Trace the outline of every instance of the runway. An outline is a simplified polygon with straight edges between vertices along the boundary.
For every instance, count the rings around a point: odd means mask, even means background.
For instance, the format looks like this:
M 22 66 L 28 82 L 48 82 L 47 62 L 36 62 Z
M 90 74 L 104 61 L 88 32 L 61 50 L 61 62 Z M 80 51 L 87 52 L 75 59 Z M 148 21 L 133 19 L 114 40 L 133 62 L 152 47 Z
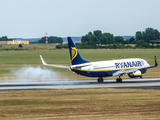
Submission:
M 160 78 L 144 78 L 142 79 L 123 79 L 123 83 L 116 83 L 116 80 L 104 80 L 104 83 L 97 83 L 97 81 L 95 80 L 67 80 L 47 81 L 39 82 L 41 81 L 34 82 L 36 81 L 32 82 L 33 81 L 28 82 L 24 81 L 26 82 L 1 82 L 0 85 L 0 91 L 18 90 L 39 90 L 56 89 L 81 89 L 98 88 L 125 88 L 142 89 L 160 89 Z

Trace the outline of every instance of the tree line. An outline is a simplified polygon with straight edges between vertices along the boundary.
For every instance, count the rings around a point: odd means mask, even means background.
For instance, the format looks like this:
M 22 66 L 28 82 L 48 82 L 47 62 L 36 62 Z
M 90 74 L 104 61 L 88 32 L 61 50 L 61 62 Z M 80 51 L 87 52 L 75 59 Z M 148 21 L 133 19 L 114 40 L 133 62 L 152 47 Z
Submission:
M 49 37 L 48 38 L 48 43 L 63 43 L 63 39 L 61 37 L 51 36 Z M 1 38 L 0 36 L 0 41 L 12 41 L 15 39 L 8 39 L 8 37 L 6 36 L 2 36 Z M 46 37 L 43 37 L 37 42 L 42 43 L 46 43 Z
M 63 43 L 63 39 L 61 37 L 51 36 L 49 37 L 48 38 L 48 43 Z M 46 37 L 42 37 L 38 42 L 39 43 L 46 43 Z
M 89 33 L 81 37 L 81 43 L 76 43 L 76 47 L 80 49 L 95 49 L 99 48 L 106 49 L 122 49 L 126 48 L 128 49 L 145 48 L 160 48 L 160 45 L 158 44 L 154 45 L 152 44 L 154 43 L 150 44 L 150 40 L 160 40 L 160 32 L 156 29 L 150 28 L 146 28 L 145 31 L 138 31 L 135 33 L 135 37 L 132 37 L 129 39 L 124 40 L 124 38 L 120 36 L 114 36 L 113 34 L 109 33 L 102 33 L 102 31 L 98 30 L 91 32 L 87 32 Z M 63 44 L 59 45 L 55 48 L 66 48 L 69 46 L 65 45 L 61 45 Z M 129 45 L 132 44 L 134 45 Z
M 156 40 L 160 39 L 160 32 L 156 29 L 150 28 L 146 28 L 145 31 L 137 31 L 136 34 L 136 40 L 138 41 L 139 40 L 143 40 L 148 43 L 150 43 L 150 40 Z
M 96 45 L 103 44 L 135 44 L 135 38 L 133 37 L 128 40 L 124 40 L 124 38 L 120 36 L 114 36 L 113 34 L 109 33 L 101 33 L 103 32 L 99 30 L 95 30 L 97 31 L 90 32 L 84 36 L 82 36 L 81 42 L 83 43 L 81 44 L 88 45 L 93 45 L 98 44 Z
M 146 42 L 146 43 L 150 43 L 150 40 L 155 40 L 160 39 L 160 32 L 156 29 L 150 28 L 146 28 L 145 31 L 137 31 L 135 35 L 135 38 L 133 37 L 129 39 L 125 40 L 124 39 L 123 37 L 119 36 L 114 36 L 113 34 L 109 33 L 103 33 L 99 30 L 94 31 L 92 32 L 94 33 L 90 32 L 84 36 L 82 36 L 81 42 L 85 44 L 91 44 L 89 45 L 94 44 L 136 44 L 137 41 L 142 40 Z
M 0 41 L 13 41 L 13 39 L 8 39 L 8 37 L 6 36 L 2 36 L 1 38 L 0 36 Z
M 98 30 L 91 32 L 90 32 L 84 36 L 82 36 L 81 42 L 83 43 L 79 44 L 78 43 L 79 48 L 108 48 L 113 49 L 120 48 L 118 49 L 127 48 L 160 48 L 160 47 L 157 43 L 157 45 L 150 44 L 151 41 L 149 40 L 160 40 L 160 32 L 156 29 L 150 28 L 146 28 L 145 31 L 138 31 L 135 33 L 135 37 L 132 37 L 129 39 L 124 40 L 124 38 L 120 36 L 114 36 L 113 34 L 109 33 L 102 33 L 102 31 Z M 133 46 L 129 45 L 131 44 L 136 44 Z

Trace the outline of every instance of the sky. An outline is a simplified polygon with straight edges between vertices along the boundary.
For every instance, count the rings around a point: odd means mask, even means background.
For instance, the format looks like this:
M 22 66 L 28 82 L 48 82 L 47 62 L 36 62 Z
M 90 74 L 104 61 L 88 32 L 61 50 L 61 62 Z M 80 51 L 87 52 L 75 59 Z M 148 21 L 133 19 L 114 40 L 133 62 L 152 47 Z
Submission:
M 111 33 L 115 36 L 122 36 L 126 35 L 130 36 L 134 36 L 137 31 L 143 31 L 149 27 L 156 29 L 160 32 L 160 14 L 159 16 L 160 8 L 160 0 L 0 0 L 0 36 L 6 36 L 9 38 L 40 38 L 46 35 L 44 34 L 48 32 L 48 36 L 68 37 L 69 36 L 78 36 L 78 37 L 86 35 L 89 31 L 93 32 L 95 30 L 101 30 L 103 34 L 106 32 Z

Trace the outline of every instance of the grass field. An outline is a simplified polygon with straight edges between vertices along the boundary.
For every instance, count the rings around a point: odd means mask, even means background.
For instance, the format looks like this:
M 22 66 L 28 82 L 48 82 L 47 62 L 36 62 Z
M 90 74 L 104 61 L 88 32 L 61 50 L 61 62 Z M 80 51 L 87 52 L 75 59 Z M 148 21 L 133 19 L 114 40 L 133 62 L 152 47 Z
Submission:
M 101 89 L 81 89 L 75 90 L 77 89 L 71 90 L 39 90 L 17 91 L 0 91 L 0 119 L 19 119 L 32 120 L 37 119 L 39 120 L 44 119 L 42 120 L 50 119 L 48 120 L 55 119 L 63 119 L 68 120 L 66 119 L 77 120 L 81 119 L 90 120 L 107 120 L 105 119 L 114 120 L 116 119 L 121 120 L 159 120 L 160 116 L 160 90 L 153 90 L 131 89 L 117 89 L 103 88 Z
M 127 89 L 117 89 L 104 88 L 100 89 L 91 89 L 57 90 L 39 90 L 17 91 L 0 91 L 0 119 L 24 119 L 28 120 L 33 119 L 74 119 L 89 119 L 96 120 L 100 119 L 104 120 L 109 119 L 135 120 L 140 119 L 151 120 L 151 119 L 155 120 L 160 118 L 160 91 L 158 90 Z M 9 80 L 5 78 L 15 78 L 16 76 L 10 72 L 19 69 L 25 66 L 31 66 L 36 67 L 40 65 L 42 69 L 44 68 L 38 55 L 42 55 L 45 61 L 50 64 L 70 65 L 70 58 L 68 50 L 32 50 L 16 51 L 0 51 L 0 82 L 4 81 Z M 79 51 L 83 58 L 89 61 L 97 61 L 117 59 L 130 58 L 140 58 L 144 59 L 148 61 L 150 65 L 154 65 L 154 55 L 157 55 L 158 62 L 160 63 L 159 59 L 160 51 L 159 49 L 136 49 L 118 50 L 120 49 L 112 50 L 101 50 L 80 50 Z M 47 67 L 48 69 L 56 71 L 60 74 L 59 79 L 66 78 L 70 80 L 87 79 L 94 79 L 86 77 L 79 76 L 66 69 L 55 68 L 51 67 Z M 144 73 L 144 77 L 160 77 L 160 67 L 158 66 L 157 68 L 149 69 L 145 75 Z M 107 79 L 113 79 L 111 78 L 104 78 Z
M 27 44 L 21 45 L 24 47 L 17 47 L 19 46 L 15 44 L 13 45 L 0 45 L 0 50 L 55 50 L 55 48 L 56 44 L 51 44 L 37 43 L 29 43 L 31 44 Z
M 2 82 L 6 76 L 9 77 L 14 77 L 14 75 L 9 73 L 11 70 L 20 68 L 26 66 L 39 66 L 44 67 L 41 62 L 39 55 L 42 55 L 45 61 L 50 64 L 70 65 L 70 58 L 68 49 L 66 50 L 36 50 L 16 51 L 0 51 L 0 52 L 0 78 Z M 144 59 L 148 61 L 150 65 L 154 65 L 154 55 L 157 55 L 158 63 L 160 63 L 159 60 L 160 50 L 158 49 L 117 49 L 113 50 L 99 49 L 93 50 L 79 50 L 80 53 L 83 58 L 89 61 L 99 61 L 116 59 L 131 58 L 140 58 Z M 82 76 L 78 76 L 67 69 L 63 69 L 50 67 L 46 67 L 48 68 L 56 71 L 60 73 L 60 79 L 64 77 L 70 80 L 87 79 L 98 79 L 96 78 L 90 78 Z M 146 74 L 145 73 L 143 77 L 160 77 L 160 67 L 158 66 L 157 68 L 149 69 Z M 111 77 L 109 78 L 104 78 L 107 79 L 114 79 L 117 77 Z M 128 78 L 127 76 L 123 76 L 122 78 Z

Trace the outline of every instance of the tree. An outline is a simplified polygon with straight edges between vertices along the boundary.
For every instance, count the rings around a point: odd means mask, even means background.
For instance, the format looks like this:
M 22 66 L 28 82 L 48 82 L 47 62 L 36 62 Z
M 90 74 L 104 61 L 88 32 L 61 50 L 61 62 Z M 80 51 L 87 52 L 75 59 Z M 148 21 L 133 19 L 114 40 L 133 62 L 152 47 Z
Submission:
M 149 42 L 149 40 L 153 40 L 160 39 L 160 34 L 158 30 L 156 29 L 150 28 L 146 28 L 144 32 L 143 33 L 143 39 L 145 42 Z
M 0 39 L 0 41 L 8 41 L 9 40 L 7 36 L 2 36 Z M 13 40 L 11 39 L 10 39 L 11 41 Z
M 23 47 L 22 44 L 19 44 L 18 47 Z
M 57 37 L 57 39 L 56 43 L 63 43 L 63 39 L 61 37 Z
M 99 30 L 97 30 L 93 32 L 95 36 L 99 39 L 102 37 L 102 32 Z
M 85 44 L 85 45 L 93 45 L 93 46 L 97 44 L 100 44 L 101 42 L 100 39 L 98 39 L 98 36 L 101 36 L 99 35 L 99 31 L 94 31 L 95 34 L 93 34 L 90 32 L 84 36 L 82 36 L 81 41 L 83 44 Z M 95 35 L 96 34 L 96 35 Z
M 101 34 L 103 33 L 99 30 L 97 30 L 93 32 L 93 34 L 90 32 L 84 36 L 82 36 L 81 41 L 82 43 L 87 45 L 91 45 L 95 46 L 97 44 L 113 44 L 114 42 L 114 38 L 113 34 L 107 33 L 105 33 Z
M 127 38 L 125 41 L 124 39 L 124 44 L 130 44 L 130 42 Z
M 51 36 L 49 37 L 48 38 L 48 43 L 57 43 L 57 37 Z
M 142 40 L 143 38 L 141 31 L 137 31 L 136 34 L 136 38 L 137 42 L 138 40 Z
M 89 41 L 91 41 L 90 38 L 91 40 L 91 35 L 90 35 L 86 34 L 88 35 L 82 36 L 81 41 L 82 43 L 89 44 Z
M 140 48 L 148 48 L 149 47 L 149 43 L 147 43 L 143 40 L 139 40 L 138 42 L 137 40 L 135 47 Z
M 63 47 L 61 43 L 60 45 L 56 45 L 57 50 L 58 49 L 62 49 Z
M 131 44 L 135 44 L 136 42 L 134 37 L 131 37 L 129 40 L 130 45 Z
M 92 32 L 87 33 L 90 35 L 92 35 Z
M 48 43 L 63 43 L 63 39 L 60 37 L 59 37 L 52 36 L 48 37 Z M 46 43 L 46 37 L 43 37 L 37 42 L 42 43 Z
M 42 43 L 46 43 L 46 37 L 43 37 L 37 42 Z
M 102 33 L 100 30 L 97 30 L 93 32 L 94 36 L 94 44 L 101 44 L 103 40 Z
M 124 42 L 124 38 L 120 36 L 117 36 L 113 39 L 115 39 L 115 43 L 118 44 L 123 44 Z
M 149 40 L 155 40 L 160 39 L 160 32 L 156 29 L 150 28 L 146 28 L 145 31 L 140 32 L 142 31 L 137 31 L 136 34 L 136 40 L 138 41 L 139 40 L 143 40 L 148 43 L 151 41 Z
M 113 44 L 114 42 L 114 38 L 113 34 L 109 33 L 103 33 L 103 40 L 102 44 Z

